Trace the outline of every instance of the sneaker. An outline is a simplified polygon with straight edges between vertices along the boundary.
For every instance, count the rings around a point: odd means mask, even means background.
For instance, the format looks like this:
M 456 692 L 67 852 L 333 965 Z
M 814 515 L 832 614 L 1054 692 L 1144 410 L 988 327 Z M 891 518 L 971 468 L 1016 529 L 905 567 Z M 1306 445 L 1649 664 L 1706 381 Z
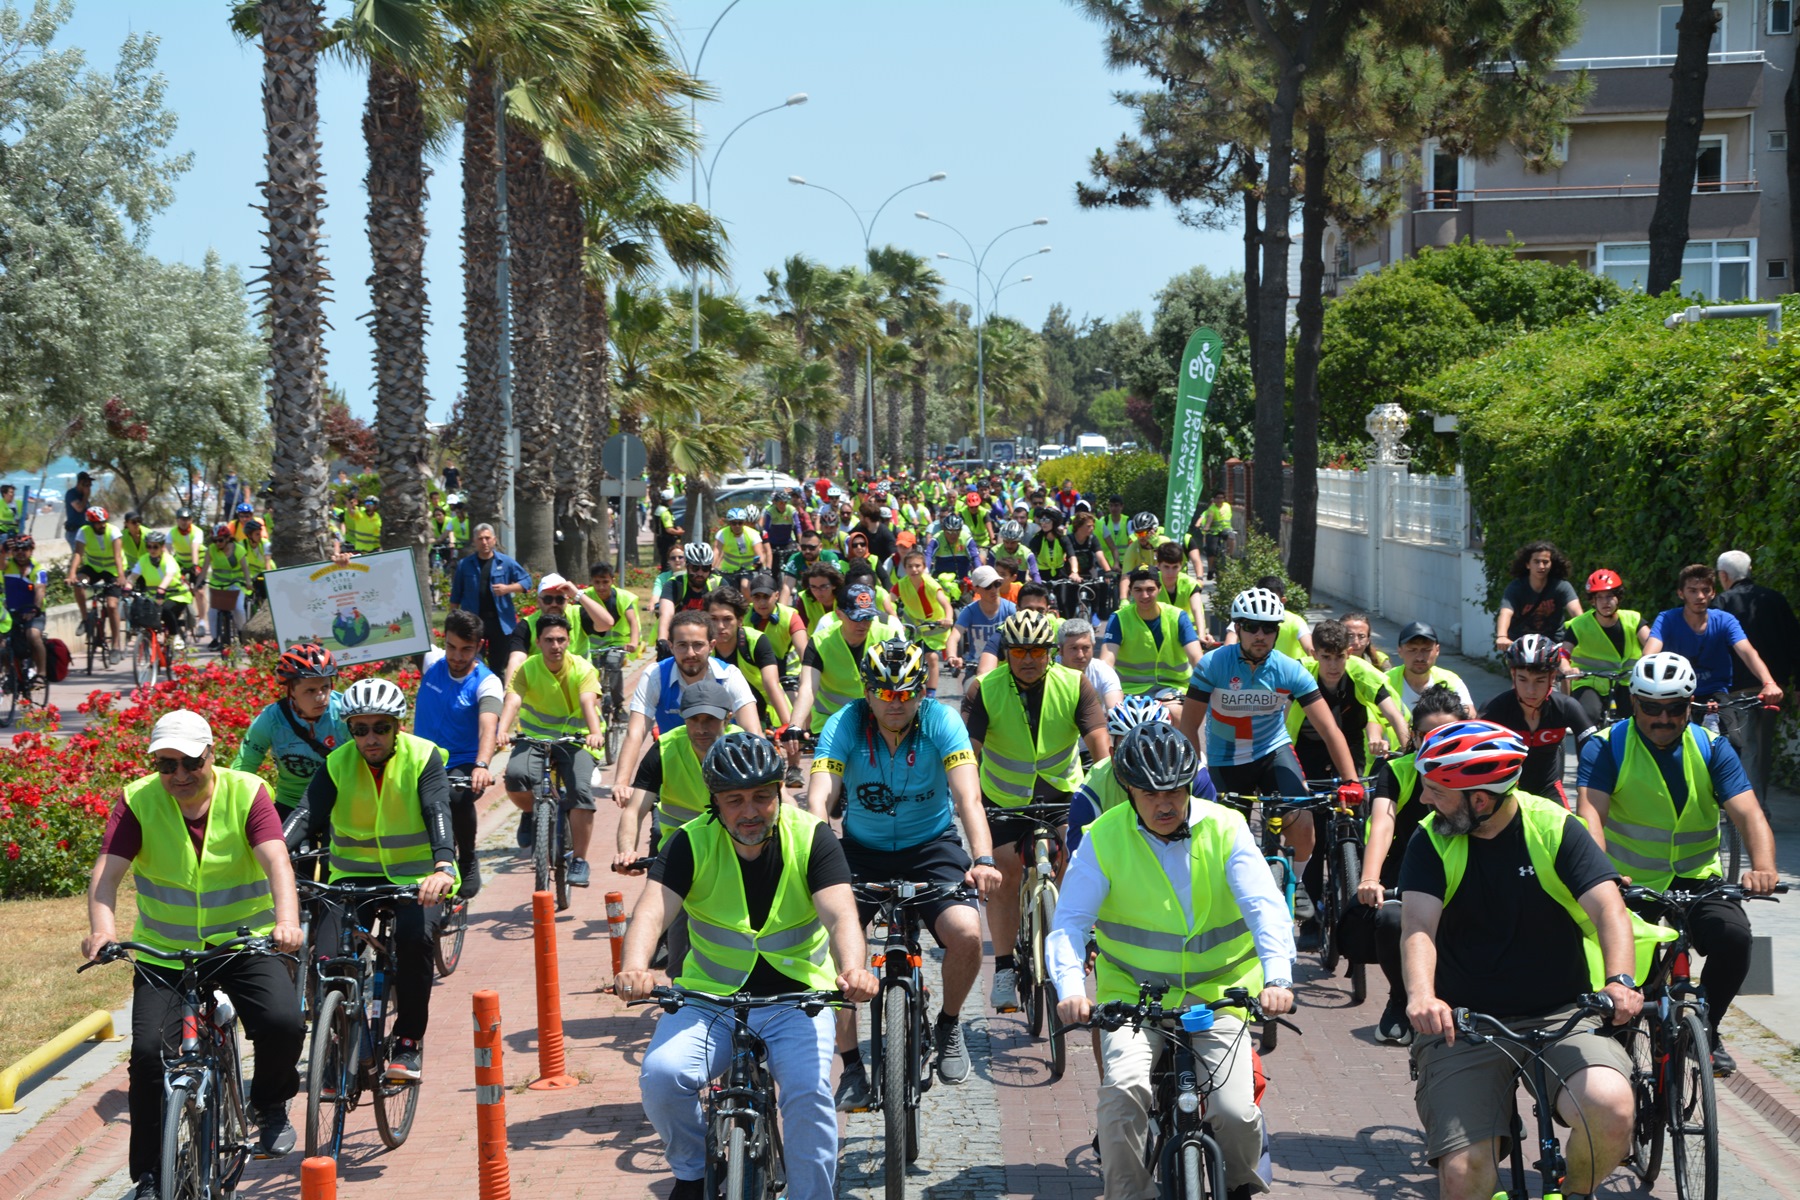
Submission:
M 390 1056 L 386 1074 L 387 1081 L 401 1083 L 418 1083 L 422 1077 L 422 1044 L 416 1040 L 405 1038 L 397 1038 Z
M 854 1066 L 845 1068 L 835 1091 L 834 1102 L 837 1111 L 846 1113 L 868 1111 L 870 1099 L 870 1086 L 865 1066 L 859 1063 Z
M 479 862 L 471 861 L 466 864 L 459 864 L 459 872 L 462 879 L 457 893 L 463 901 L 472 901 L 481 891 L 482 883 Z
M 579 858 L 573 858 L 568 872 L 568 882 L 570 886 L 586 888 L 590 885 L 590 868 L 587 860 Z
M 533 813 L 522 813 L 516 837 L 518 847 L 527 851 L 534 847 L 535 837 L 535 827 Z
M 187 649 L 187 642 L 185 637 L 178 633 L 173 639 L 173 648 L 177 651 L 183 651 Z
M 946 1023 L 940 1023 L 936 1031 L 938 1053 L 936 1072 L 938 1079 L 947 1084 L 953 1085 L 962 1083 L 970 1076 L 971 1064 L 965 1045 L 960 1021 Z
M 296 1131 L 288 1119 L 286 1104 L 257 1111 L 253 1118 L 259 1129 L 259 1134 L 255 1156 L 260 1159 L 275 1158 L 285 1156 L 293 1150 L 296 1143 Z
M 994 973 L 989 999 L 991 1007 L 997 1012 L 1006 1013 L 1019 1011 L 1017 991 L 1016 971 L 1012 968 L 1005 968 Z
M 132 1200 L 160 1200 L 160 1187 L 158 1177 L 153 1174 L 146 1173 L 137 1182 L 132 1195 Z
M 1414 1032 L 1406 1015 L 1403 1001 L 1391 998 L 1384 1008 L 1376 1028 L 1376 1037 L 1378 1041 L 1408 1047 L 1414 1039 Z
M 805 775 L 797 765 L 788 768 L 784 781 L 784 786 L 789 789 L 801 789 L 807 787 L 807 780 Z
M 1316 917 L 1309 916 L 1300 922 L 1296 935 L 1296 948 L 1301 949 L 1317 949 L 1320 943 L 1320 924 Z
M 710 1200 L 706 1195 L 704 1179 L 696 1180 L 685 1180 L 676 1178 L 668 1200 Z
M 1712 1065 L 1715 1078 L 1729 1078 L 1736 1074 L 1738 1068 L 1735 1060 L 1723 1046 L 1715 1042 L 1712 1049 Z

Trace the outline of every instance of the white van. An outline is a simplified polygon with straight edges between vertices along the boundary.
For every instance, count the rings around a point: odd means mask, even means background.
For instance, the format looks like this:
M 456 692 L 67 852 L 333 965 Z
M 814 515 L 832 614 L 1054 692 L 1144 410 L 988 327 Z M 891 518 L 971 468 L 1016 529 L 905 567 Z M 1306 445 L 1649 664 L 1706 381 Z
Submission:
M 1075 451 L 1081 454 L 1104 454 L 1109 452 L 1110 448 L 1108 440 L 1104 435 L 1083 433 L 1077 436 Z

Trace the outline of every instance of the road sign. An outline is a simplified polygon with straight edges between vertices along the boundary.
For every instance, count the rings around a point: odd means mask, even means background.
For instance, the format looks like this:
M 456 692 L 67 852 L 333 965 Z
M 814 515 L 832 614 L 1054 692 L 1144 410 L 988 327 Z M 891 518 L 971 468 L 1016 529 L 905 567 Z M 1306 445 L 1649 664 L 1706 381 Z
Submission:
M 781 467 L 781 442 L 774 438 L 767 438 L 764 445 L 764 458 L 766 466 L 773 467 Z
M 857 453 L 860 444 L 858 438 L 854 435 L 849 435 L 842 438 L 841 445 L 842 450 L 847 454 L 853 455 Z
M 628 497 L 641 498 L 647 496 L 647 483 L 641 479 L 620 480 L 611 478 L 604 478 L 598 482 L 598 494 L 604 498 L 617 498 L 622 494 Z
M 635 479 L 644 472 L 647 461 L 647 453 L 643 441 L 635 435 L 622 433 L 613 436 L 604 443 L 602 454 L 603 471 L 614 479 Z
M 1017 449 L 1014 441 L 995 440 L 989 442 L 989 457 L 991 461 L 1003 463 L 1011 463 L 1015 461 L 1017 456 Z

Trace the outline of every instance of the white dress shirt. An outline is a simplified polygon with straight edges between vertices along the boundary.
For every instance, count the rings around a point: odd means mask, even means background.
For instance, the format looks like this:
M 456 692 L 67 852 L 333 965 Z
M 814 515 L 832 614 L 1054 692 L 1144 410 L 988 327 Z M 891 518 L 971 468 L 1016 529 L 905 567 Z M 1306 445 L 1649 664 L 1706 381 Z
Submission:
M 1225 868 L 1227 883 L 1251 930 L 1265 979 L 1291 979 L 1295 950 L 1292 919 L 1283 893 L 1276 888 L 1270 868 L 1245 826 L 1240 826 Z M 1052 929 L 1045 943 L 1049 970 L 1060 998 L 1080 995 L 1084 990 L 1086 941 L 1111 885 L 1091 854 L 1091 835 L 1076 849 L 1066 873 Z M 1148 832 L 1139 823 L 1136 828 L 1163 869 L 1189 923 L 1193 920 L 1192 879 L 1189 864 L 1192 839 L 1164 840 Z M 1196 797 L 1190 800 L 1189 824 L 1199 821 L 1205 809 L 1217 806 Z

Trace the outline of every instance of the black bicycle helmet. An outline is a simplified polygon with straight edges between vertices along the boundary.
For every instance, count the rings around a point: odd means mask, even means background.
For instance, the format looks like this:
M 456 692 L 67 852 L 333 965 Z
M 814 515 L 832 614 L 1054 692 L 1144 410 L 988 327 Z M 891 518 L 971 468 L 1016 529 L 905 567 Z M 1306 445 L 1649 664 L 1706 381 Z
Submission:
M 760 787 L 781 782 L 786 772 L 785 760 L 774 744 L 762 736 L 743 731 L 736 731 L 722 736 L 715 741 L 701 764 L 703 778 L 710 793 Z
M 174 515 L 176 520 L 193 520 L 193 515 L 192 510 L 186 507 L 182 507 L 177 509 Z
M 939 524 L 941 532 L 960 532 L 966 527 L 962 518 L 954 513 L 944 515 Z
M 1199 756 L 1191 741 L 1172 724 L 1160 722 L 1140 725 L 1127 732 L 1113 749 L 1114 774 L 1121 784 L 1155 792 L 1191 787 L 1200 765 Z
M 1509 668 L 1544 670 L 1556 668 L 1560 659 L 1560 652 L 1555 642 L 1545 635 L 1534 633 L 1528 633 L 1515 640 L 1507 647 L 1504 657 Z

